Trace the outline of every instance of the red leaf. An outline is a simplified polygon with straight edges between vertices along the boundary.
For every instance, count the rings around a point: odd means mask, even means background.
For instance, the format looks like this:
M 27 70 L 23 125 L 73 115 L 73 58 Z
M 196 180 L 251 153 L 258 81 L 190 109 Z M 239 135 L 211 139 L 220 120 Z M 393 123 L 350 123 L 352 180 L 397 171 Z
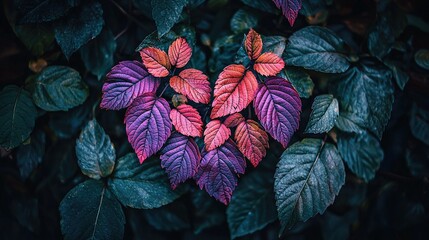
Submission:
M 239 113 L 234 113 L 226 118 L 223 123 L 225 125 L 229 128 L 235 127 L 242 122 L 245 121 L 244 117 Z
M 168 55 L 171 65 L 178 67 L 176 68 L 181 68 L 185 66 L 189 61 L 192 55 L 192 49 L 184 38 L 179 37 L 170 45 L 168 51 Z
M 302 5 L 302 0 L 273 0 L 273 1 L 277 7 L 277 8 L 281 9 L 283 14 L 288 20 L 291 26 L 293 26 L 296 18 L 297 18 L 299 10 L 301 9 Z
M 163 145 L 171 134 L 172 125 L 169 116 L 170 108 L 168 102 L 162 98 L 158 98 L 152 93 L 145 93 L 134 100 L 132 104 L 128 108 L 125 114 L 126 131 L 128 136 L 128 140 L 135 151 L 141 163 L 146 159 L 160 150 Z
M 170 86 L 177 92 L 184 95 L 188 98 L 197 103 L 202 103 L 207 104 L 210 100 L 210 91 L 211 93 L 210 83 L 207 76 L 199 70 L 195 69 L 185 69 L 179 73 L 179 76 L 173 76 L 170 80 Z
M 228 140 L 220 147 L 204 153 L 202 158 L 201 163 L 195 176 L 197 183 L 201 189 L 205 189 L 210 195 L 219 201 L 227 205 L 237 184 L 238 178 L 238 174 L 244 174 L 246 163 L 242 154 L 238 150 L 236 146 L 232 140 Z
M 169 75 L 169 71 L 171 67 L 171 65 L 167 55 L 165 52 L 157 48 L 152 47 L 149 47 L 145 48 L 140 51 L 140 55 L 145 66 L 152 75 L 156 77 L 165 77 Z
M 237 127 L 235 134 L 235 140 L 239 149 L 250 161 L 255 168 L 266 154 L 266 150 L 269 146 L 268 141 L 268 137 L 267 133 L 263 130 L 257 122 L 252 120 L 248 120 L 246 121 L 242 121 Z
M 198 165 L 201 159 L 201 155 L 197 145 L 193 139 L 189 137 L 183 135 L 175 131 L 170 137 L 161 151 L 160 159 L 162 168 L 165 168 L 170 180 L 171 186 L 174 190 L 180 182 L 181 183 L 194 176 L 197 170 Z
M 201 117 L 199 113 L 196 109 L 189 105 L 185 104 L 180 104 L 176 109 L 172 109 L 170 113 L 170 117 L 173 125 L 177 131 L 184 135 L 188 136 L 197 137 L 201 137 L 203 129 L 202 127 L 203 123 Z
M 286 147 L 290 139 L 299 126 L 299 122 L 301 109 L 301 101 L 297 92 L 287 80 L 279 77 L 271 77 L 266 80 L 264 84 L 261 84 L 254 101 L 254 106 L 255 112 L 263 127 L 272 137 L 278 141 L 285 147 Z
M 250 59 L 254 60 L 258 58 L 261 55 L 263 44 L 261 36 L 257 32 L 252 29 L 250 29 L 246 37 L 245 42 L 245 48 L 246 52 Z
M 277 55 L 271 52 L 266 52 L 261 55 L 255 62 L 254 67 L 255 70 L 262 75 L 267 76 L 274 76 L 276 75 L 284 68 L 285 64 L 282 58 L 281 58 Z
M 204 132 L 204 141 L 206 150 L 209 151 L 214 149 L 220 146 L 229 138 L 231 134 L 231 130 L 228 128 L 218 120 L 211 120 L 206 126 L 206 128 Z
M 214 100 L 212 104 L 211 118 L 213 119 L 234 113 L 239 112 L 248 106 L 248 105 L 253 99 L 258 88 L 258 83 L 253 73 L 249 71 L 242 65 L 233 64 L 224 68 L 217 79 L 214 91 Z

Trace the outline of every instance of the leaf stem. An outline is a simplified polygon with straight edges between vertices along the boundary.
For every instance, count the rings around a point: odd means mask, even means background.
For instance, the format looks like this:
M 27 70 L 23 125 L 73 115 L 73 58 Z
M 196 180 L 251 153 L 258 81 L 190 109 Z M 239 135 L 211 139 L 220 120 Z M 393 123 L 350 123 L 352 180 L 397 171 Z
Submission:
M 168 87 L 170 85 L 167 83 L 162 91 L 158 97 L 161 97 Z

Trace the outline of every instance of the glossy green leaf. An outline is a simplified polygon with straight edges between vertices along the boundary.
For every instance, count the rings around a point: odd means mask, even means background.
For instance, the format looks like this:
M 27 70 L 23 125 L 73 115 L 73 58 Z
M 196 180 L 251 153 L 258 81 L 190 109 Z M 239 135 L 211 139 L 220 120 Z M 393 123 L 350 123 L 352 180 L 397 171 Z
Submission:
M 425 49 L 420 49 L 415 53 L 414 58 L 415 62 L 421 67 L 425 69 L 429 70 L 429 50 Z
M 79 137 L 76 141 L 76 154 L 78 161 L 79 166 L 82 172 L 86 175 L 94 179 L 98 179 L 109 176 L 112 172 L 114 167 L 116 157 L 115 150 L 111 142 L 109 137 L 95 119 L 93 119 L 84 127 Z
M 30 95 L 27 91 L 14 85 L 9 85 L 0 90 L 0 146 L 7 149 L 11 149 L 19 145 L 29 137 L 34 127 L 37 114 L 37 112 Z
M 35 90 L 33 94 L 33 100 L 37 106 L 47 111 L 65 111 L 81 104 L 85 101 L 88 96 L 88 86 L 82 81 L 78 72 L 71 68 L 64 66 L 49 66 L 42 71 L 36 78 L 36 83 Z
M 305 133 L 312 133 L 316 134 L 330 131 L 334 126 L 336 120 L 339 114 L 339 110 L 338 101 L 331 95 L 320 95 L 315 98 L 312 106 L 312 110 L 309 121 L 306 128 Z
M 139 163 L 137 157 L 133 152 L 117 160 L 116 166 L 113 174 L 113 178 L 109 179 L 108 186 L 117 197 L 122 204 L 129 207 L 143 209 L 148 209 L 160 207 L 173 201 L 183 194 L 183 188 L 179 188 L 174 191 L 170 188 L 170 184 L 167 176 L 162 168 L 161 168 L 159 159 L 149 158 L 142 164 Z
M 295 67 L 285 67 L 285 69 L 280 72 L 280 76 L 290 81 L 293 86 L 297 91 L 299 94 L 301 98 L 309 98 L 312 94 L 314 88 L 314 84 L 312 80 L 308 74 L 301 70 Z
M 113 57 L 117 45 L 112 32 L 109 30 L 103 30 L 97 37 L 89 42 L 84 46 L 80 50 L 80 54 L 83 62 L 86 68 L 100 80 L 110 69 L 113 65 L 114 61 Z
M 145 37 L 143 40 L 135 50 L 137 52 L 138 52 L 142 49 L 148 47 L 156 47 L 163 50 L 167 52 L 170 45 L 179 35 L 172 31 L 170 31 L 161 37 L 158 37 L 158 33 L 155 31 Z
M 346 71 L 350 65 L 348 60 L 345 42 L 334 33 L 334 32 L 327 28 L 315 26 L 308 26 L 292 34 L 290 38 L 284 54 L 284 59 L 287 65 L 299 66 L 311 70 L 328 73 L 341 73 Z
M 286 47 L 286 38 L 282 36 L 262 36 L 263 44 L 263 52 L 272 52 L 274 53 L 280 57 L 282 56 L 284 51 Z
M 429 111 L 422 108 L 414 104 L 412 108 L 410 124 L 411 131 L 414 137 L 415 137 L 427 145 L 429 145 Z
M 254 28 L 258 23 L 258 19 L 257 16 L 252 13 L 242 9 L 239 9 L 233 16 L 230 23 L 230 27 L 233 32 L 237 34 L 239 33 L 243 33 L 247 32 L 250 28 Z
M 68 1 L 60 0 L 22 0 L 18 2 L 20 3 L 19 8 L 22 16 L 20 19 L 20 24 L 27 23 L 34 23 L 47 22 L 55 20 L 65 15 L 68 11 L 73 6 L 68 3 Z
M 335 146 L 329 143 L 325 143 L 319 139 L 311 139 L 307 138 L 287 148 L 280 158 L 275 175 L 275 181 L 274 188 L 279 219 L 281 224 L 281 229 L 280 234 L 292 226 L 299 221 L 305 221 L 316 214 L 324 212 L 328 206 L 332 204 L 335 198 L 345 181 L 345 169 L 341 158 Z
M 122 208 L 120 204 L 112 193 L 105 187 L 101 181 L 91 180 L 87 180 L 69 191 L 60 204 L 59 210 L 61 217 L 61 230 L 66 240 L 83 239 L 123 239 L 125 218 Z
M 22 179 L 26 180 L 37 166 L 42 162 L 44 156 L 45 150 L 46 138 L 46 134 L 42 131 L 36 129 L 31 135 L 29 144 L 25 144 L 18 147 L 16 155 L 18 168 Z
M 341 135 L 338 139 L 338 148 L 340 153 L 350 170 L 358 176 L 363 179 L 367 182 L 374 178 L 376 172 L 380 166 L 380 164 L 384 157 L 383 151 L 377 138 L 373 136 L 367 132 L 361 134 L 347 135 Z
M 266 171 L 258 170 L 260 171 L 255 171 L 243 177 L 240 181 L 237 188 L 234 192 L 232 199 L 227 209 L 227 218 L 232 240 L 233 239 L 243 236 L 264 228 L 267 225 L 277 219 L 277 212 L 275 206 L 275 200 L 273 188 L 273 174 Z
M 335 125 L 337 128 L 344 132 L 353 133 L 361 133 L 365 131 L 366 130 L 359 126 L 363 126 L 365 122 L 365 120 L 360 118 L 352 113 L 346 112 L 340 112 L 336 120 Z
M 187 0 L 151 0 L 152 10 L 152 15 L 155 21 L 157 28 L 158 32 L 158 36 L 161 37 L 170 31 L 170 30 L 174 25 L 178 21 L 183 9 L 187 5 Z

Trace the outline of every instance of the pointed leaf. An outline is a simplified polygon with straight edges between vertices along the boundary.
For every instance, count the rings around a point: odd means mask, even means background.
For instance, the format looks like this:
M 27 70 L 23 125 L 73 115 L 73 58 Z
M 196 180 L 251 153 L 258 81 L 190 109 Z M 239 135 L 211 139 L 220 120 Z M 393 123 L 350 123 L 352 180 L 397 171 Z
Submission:
M 233 32 L 237 34 L 239 33 L 243 33 L 254 27 L 258 24 L 258 17 L 254 14 L 251 12 L 247 11 L 243 9 L 239 9 L 234 15 L 231 20 L 230 23 L 230 27 Z
M 248 120 L 240 123 L 237 127 L 234 138 L 240 151 L 244 154 L 244 156 L 248 158 L 255 168 L 266 154 L 266 150 L 269 146 L 267 133 L 263 130 L 257 122 L 252 120 Z
M 148 69 L 149 73 L 156 77 L 165 77 L 169 75 L 169 71 L 171 67 L 171 65 L 168 57 L 166 53 L 163 51 L 157 48 L 153 47 L 148 47 L 146 48 L 145 48 L 140 51 L 140 55 L 142 59 L 143 65 Z
M 192 55 L 192 50 L 188 43 L 187 42 L 185 38 L 179 37 L 171 44 L 168 50 L 168 55 L 170 62 L 172 66 L 176 66 L 176 68 L 181 68 L 185 66 L 189 61 Z
M 118 110 L 129 106 L 135 98 L 145 93 L 155 93 L 160 84 L 160 79 L 156 78 L 149 74 L 145 67 L 139 61 L 123 61 L 112 68 L 112 70 L 107 74 L 107 78 L 102 89 L 103 94 L 100 106 L 102 108 L 113 110 Z
M 212 150 L 222 145 L 229 138 L 231 134 L 231 130 L 226 126 L 219 120 L 211 120 L 206 126 L 206 128 L 204 132 L 204 137 L 205 149 L 208 151 Z
M 301 70 L 295 67 L 287 67 L 282 70 L 279 76 L 283 77 L 289 81 L 290 81 L 293 86 L 297 91 L 299 94 L 301 98 L 309 98 L 312 94 L 314 88 L 314 84 L 312 80 L 308 74 Z
M 276 197 L 276 202 L 281 228 L 280 234 L 292 226 L 299 221 L 305 221 L 318 213 L 323 213 L 329 205 L 331 205 L 342 186 L 345 182 L 345 169 L 341 158 L 335 146 L 329 143 L 325 143 L 319 139 L 309 139 L 307 138 L 287 148 L 281 157 L 276 169 L 274 189 Z
M 214 100 L 212 104 L 211 118 L 213 119 L 234 113 L 239 112 L 248 106 L 249 103 L 253 100 L 258 88 L 258 84 L 256 78 L 252 72 L 247 70 L 243 65 L 233 64 L 224 68 L 217 79 L 214 91 Z
M 207 76 L 201 71 L 196 69 L 185 69 L 179 73 L 179 76 L 174 76 L 170 78 L 170 86 L 177 92 L 184 95 L 188 98 L 197 103 L 201 103 L 208 104 L 210 100 L 210 91 L 211 93 L 210 83 Z
M 199 113 L 196 109 L 189 105 L 185 104 L 180 104 L 176 109 L 172 109 L 170 113 L 170 118 L 175 129 L 182 134 L 187 136 L 196 137 L 201 137 L 203 130 L 202 126 L 203 124 L 201 117 Z
M 141 163 L 147 158 L 159 151 L 170 135 L 171 133 L 172 125 L 169 117 L 170 107 L 167 101 L 162 98 L 158 98 L 152 93 L 146 93 L 135 99 L 126 111 L 125 116 L 126 131 L 128 136 L 128 140 L 134 149 Z
M 235 127 L 242 122 L 246 120 L 245 119 L 240 113 L 235 113 L 231 115 L 230 115 L 224 120 L 223 124 L 229 128 L 231 128 Z
M 331 130 L 334 126 L 336 120 L 339 114 L 339 110 L 338 101 L 331 95 L 320 95 L 315 98 L 312 106 L 312 110 L 309 121 L 307 127 L 305 131 L 307 133 L 314 133 L 314 134 L 327 132 Z
M 254 101 L 254 106 L 255 112 L 263 127 L 272 137 L 278 141 L 285 147 L 286 147 L 294 132 L 298 129 L 301 109 L 301 101 L 298 94 L 289 82 L 282 78 L 276 77 L 271 77 L 266 80 L 265 83 L 260 86 Z
M 257 32 L 252 29 L 250 29 L 246 37 L 244 46 L 247 54 L 250 59 L 254 60 L 258 58 L 261 55 L 262 51 L 263 44 L 261 36 Z
M 167 141 L 164 147 L 161 151 L 161 166 L 166 169 L 166 171 L 169 177 L 172 188 L 174 189 L 181 183 L 194 176 L 197 170 L 197 168 L 201 159 L 201 155 L 197 145 L 194 140 L 190 137 L 185 136 L 179 133 L 175 132 L 170 137 Z
M 158 37 L 162 37 L 163 35 L 167 34 L 177 21 L 178 21 L 183 9 L 189 1 L 187 0 L 151 0 L 152 11 L 152 15 L 157 27 L 158 33 Z
M 94 179 L 98 179 L 109 176 L 112 172 L 115 164 L 116 156 L 115 150 L 111 142 L 109 137 L 95 119 L 90 121 L 89 121 L 87 125 L 85 126 L 76 142 L 76 154 L 79 166 L 83 174 L 84 174 Z
M 302 0 L 273 0 L 273 1 L 277 7 L 278 8 L 282 11 L 283 15 L 287 18 L 291 26 L 293 26 L 296 19 L 298 15 L 298 13 L 302 6 Z
M 259 73 L 264 76 L 274 76 L 276 75 L 284 68 L 285 64 L 283 60 L 279 56 L 275 54 L 270 52 L 265 52 L 267 53 L 264 53 L 256 59 L 254 66 L 254 69 Z
M 210 151 L 204 152 L 201 163 L 195 176 L 197 183 L 201 189 L 205 189 L 210 195 L 219 201 L 227 205 L 237 184 L 238 178 L 238 174 L 243 174 L 245 170 L 246 164 L 244 157 L 238 150 L 234 143 L 230 140 L 228 140 L 220 147 Z
M 30 140 L 30 144 L 22 145 L 18 147 L 16 154 L 16 159 L 20 174 L 21 175 L 21 179 L 25 181 L 44 159 L 45 152 L 46 138 L 46 133 L 40 130 L 35 130 L 31 135 Z

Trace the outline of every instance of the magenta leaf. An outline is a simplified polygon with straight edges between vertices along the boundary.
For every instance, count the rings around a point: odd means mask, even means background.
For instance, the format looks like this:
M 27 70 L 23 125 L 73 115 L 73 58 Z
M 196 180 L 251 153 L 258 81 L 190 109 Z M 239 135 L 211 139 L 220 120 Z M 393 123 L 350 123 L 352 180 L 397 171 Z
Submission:
M 222 146 L 210 151 L 203 151 L 203 155 L 201 163 L 195 176 L 197 183 L 202 190 L 204 187 L 206 191 L 213 197 L 226 205 L 229 203 L 233 192 L 237 184 L 238 178 L 238 174 L 243 174 L 245 170 L 246 164 L 244 157 L 238 149 L 234 142 L 229 139 Z
M 290 82 L 280 77 L 271 77 L 266 80 L 264 84 L 261 84 L 254 100 L 254 106 L 255 112 L 262 125 L 269 134 L 283 145 L 283 147 L 286 147 L 290 139 L 299 126 L 299 122 L 301 109 L 301 101 L 297 92 L 292 86 Z
M 171 133 L 172 125 L 169 115 L 171 109 L 167 101 L 160 97 L 156 97 L 154 93 L 144 93 L 144 94 L 136 98 L 129 107 L 126 112 L 125 117 L 126 131 L 128 136 L 128 140 L 134 149 L 141 163 L 146 159 L 161 149 L 161 148 L 167 140 Z
M 197 170 L 198 165 L 201 159 L 201 155 L 197 145 L 193 138 L 183 135 L 175 131 L 170 137 L 161 151 L 161 166 L 166 169 L 166 171 L 169 177 L 172 189 L 174 189 L 181 183 L 194 176 Z
M 149 74 L 145 67 L 139 61 L 123 61 L 112 68 L 112 70 L 107 74 L 107 78 L 102 89 L 103 94 L 100 106 L 102 108 L 113 110 L 118 110 L 129 106 L 134 99 L 144 93 L 151 92 L 156 92 L 156 91 L 160 84 L 160 79 L 156 78 Z
M 296 18 L 297 18 L 299 10 L 301 9 L 302 5 L 302 0 L 273 0 L 273 1 L 277 7 L 277 8 L 281 9 L 281 10 L 283 14 L 288 20 L 291 26 L 293 26 Z

